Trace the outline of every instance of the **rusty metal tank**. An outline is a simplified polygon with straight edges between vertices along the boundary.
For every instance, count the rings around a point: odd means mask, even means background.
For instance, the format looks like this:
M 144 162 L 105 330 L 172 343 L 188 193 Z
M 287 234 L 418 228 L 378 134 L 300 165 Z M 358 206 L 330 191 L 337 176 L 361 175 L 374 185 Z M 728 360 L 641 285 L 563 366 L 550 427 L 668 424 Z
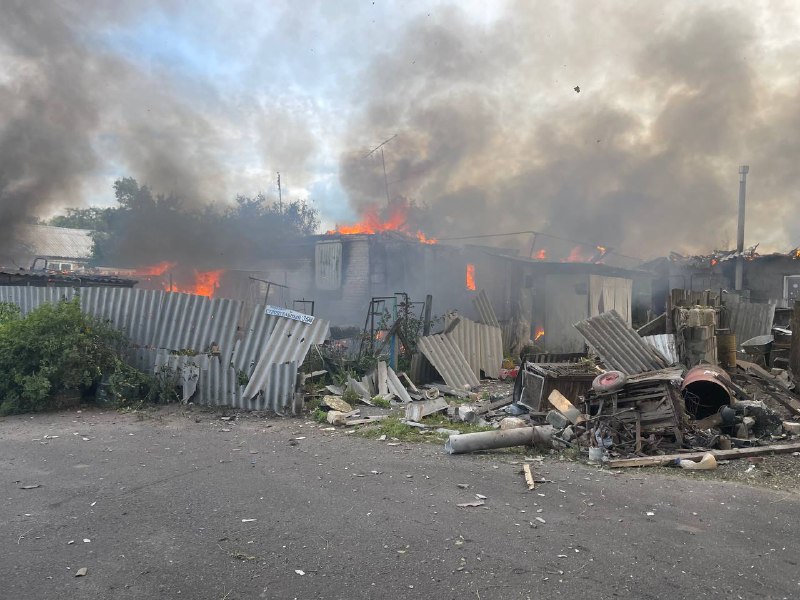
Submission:
M 696 419 L 702 419 L 717 413 L 722 406 L 729 405 L 731 401 L 730 385 L 731 381 L 729 375 L 722 369 L 713 365 L 698 365 L 688 371 L 684 379 L 681 389 L 687 412 Z

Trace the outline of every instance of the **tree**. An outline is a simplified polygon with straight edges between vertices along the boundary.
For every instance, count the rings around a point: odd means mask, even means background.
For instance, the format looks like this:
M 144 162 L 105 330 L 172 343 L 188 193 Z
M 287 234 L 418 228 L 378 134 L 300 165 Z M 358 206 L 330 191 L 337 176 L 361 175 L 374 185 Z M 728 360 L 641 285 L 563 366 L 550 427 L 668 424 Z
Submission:
M 109 220 L 115 209 L 109 208 L 90 207 L 83 209 L 68 208 L 65 215 L 57 215 L 51 218 L 47 223 L 49 225 L 59 227 L 85 229 L 90 229 L 96 231 L 108 231 L 109 227 Z

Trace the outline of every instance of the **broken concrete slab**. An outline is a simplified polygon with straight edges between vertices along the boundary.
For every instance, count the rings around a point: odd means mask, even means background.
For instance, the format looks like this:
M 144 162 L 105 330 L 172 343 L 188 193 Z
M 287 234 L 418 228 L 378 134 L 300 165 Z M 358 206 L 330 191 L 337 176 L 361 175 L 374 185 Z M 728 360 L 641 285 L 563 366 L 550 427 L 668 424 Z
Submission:
M 343 413 L 347 413 L 352 412 L 353 409 L 351 405 L 338 396 L 332 395 L 327 395 L 322 398 L 321 403 L 326 406 L 334 410 Z
M 529 426 L 528 422 L 520 418 L 516 417 L 505 417 L 500 421 L 499 428 L 502 430 L 520 428 Z
M 411 402 L 406 405 L 406 419 L 413 421 L 418 421 L 425 416 L 448 409 L 448 403 L 441 397 L 430 400 L 415 402 Z

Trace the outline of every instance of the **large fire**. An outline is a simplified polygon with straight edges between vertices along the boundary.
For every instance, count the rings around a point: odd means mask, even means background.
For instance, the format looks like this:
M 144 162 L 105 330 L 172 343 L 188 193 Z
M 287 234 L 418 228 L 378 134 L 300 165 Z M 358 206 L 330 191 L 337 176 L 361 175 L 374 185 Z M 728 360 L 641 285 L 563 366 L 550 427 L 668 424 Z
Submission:
M 134 274 L 139 277 L 147 278 L 150 284 L 167 291 L 185 293 L 209 297 L 213 297 L 216 291 L 220 286 L 220 279 L 224 273 L 224 269 L 204 271 L 195 269 L 187 270 L 177 268 L 177 262 L 165 261 L 157 264 L 136 268 Z
M 166 291 L 186 293 L 209 297 L 213 297 L 214 293 L 220 286 L 219 281 L 224 271 L 223 270 L 200 271 L 194 270 L 194 279 L 193 283 L 187 284 L 172 283 L 165 286 Z
M 154 265 L 142 267 L 135 269 L 134 274 L 136 276 L 162 276 L 168 271 L 174 269 L 176 263 L 168 261 L 165 261 Z
M 387 215 L 382 216 L 377 206 L 372 205 L 364 209 L 361 221 L 350 225 L 337 225 L 336 229 L 326 231 L 328 235 L 337 234 L 349 235 L 360 234 L 373 234 L 390 231 L 394 231 L 414 236 L 423 244 L 436 244 L 438 240 L 428 237 L 421 230 L 413 231 L 408 222 L 409 205 L 400 201 L 389 206 Z
M 466 264 L 466 289 L 472 291 L 476 290 L 475 277 L 475 265 L 470 263 Z

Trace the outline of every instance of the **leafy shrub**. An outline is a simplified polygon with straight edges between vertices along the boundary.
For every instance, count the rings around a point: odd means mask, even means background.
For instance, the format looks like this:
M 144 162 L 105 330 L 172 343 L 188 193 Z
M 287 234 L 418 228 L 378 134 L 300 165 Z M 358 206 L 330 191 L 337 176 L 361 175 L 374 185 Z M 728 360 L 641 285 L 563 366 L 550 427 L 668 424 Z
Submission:
M 19 306 L 13 303 L 0 302 L 0 325 L 10 321 L 16 320 L 20 318 L 20 310 Z
M 81 395 L 93 389 L 100 380 L 104 372 L 110 372 L 119 362 L 119 356 L 126 343 L 125 336 L 109 324 L 82 313 L 80 309 L 79 299 L 63 300 L 55 304 L 43 304 L 25 317 L 20 319 L 18 311 L 4 305 L 0 307 L 0 413 L 36 411 L 59 407 L 65 397 Z
M 137 407 L 146 402 L 164 404 L 175 402 L 180 399 L 177 390 L 177 379 L 174 371 L 165 367 L 158 369 L 154 375 L 142 372 L 130 366 L 118 359 L 115 363 L 113 371 L 109 378 L 107 391 L 109 400 L 117 405 L 125 407 Z

